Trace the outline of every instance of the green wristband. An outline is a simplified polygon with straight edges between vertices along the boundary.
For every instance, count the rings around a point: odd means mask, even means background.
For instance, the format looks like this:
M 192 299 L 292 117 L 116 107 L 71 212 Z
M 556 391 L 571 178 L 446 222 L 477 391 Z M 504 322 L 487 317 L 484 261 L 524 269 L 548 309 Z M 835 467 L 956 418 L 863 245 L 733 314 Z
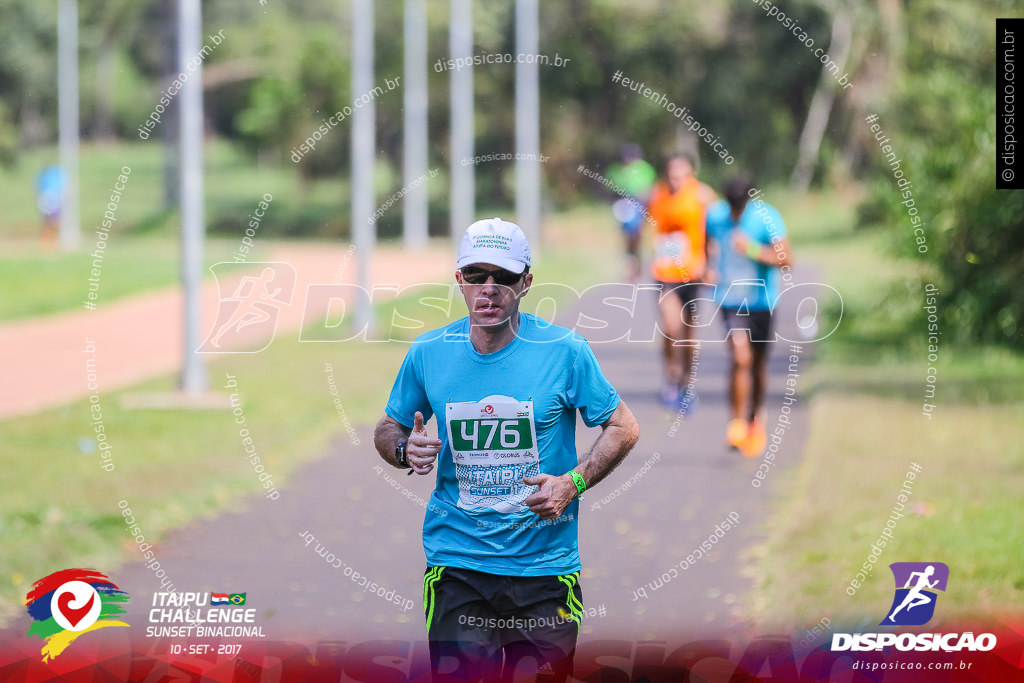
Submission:
M 759 258 L 761 251 L 761 245 L 757 243 L 753 242 L 748 242 L 745 249 L 747 256 L 753 260 L 757 260 Z
M 587 485 L 583 477 L 579 473 L 574 470 L 570 470 L 569 472 L 575 485 L 577 489 L 578 495 L 582 495 L 586 489 Z

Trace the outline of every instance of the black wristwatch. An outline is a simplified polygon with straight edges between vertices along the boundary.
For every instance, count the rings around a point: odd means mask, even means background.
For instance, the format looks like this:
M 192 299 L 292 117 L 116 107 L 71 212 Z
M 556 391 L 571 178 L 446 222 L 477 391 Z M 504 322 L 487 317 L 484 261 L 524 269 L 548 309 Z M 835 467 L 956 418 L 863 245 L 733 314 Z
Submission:
M 404 468 L 411 468 L 408 462 L 406 449 L 408 440 L 406 439 L 398 443 L 395 448 L 395 459 L 399 467 Z

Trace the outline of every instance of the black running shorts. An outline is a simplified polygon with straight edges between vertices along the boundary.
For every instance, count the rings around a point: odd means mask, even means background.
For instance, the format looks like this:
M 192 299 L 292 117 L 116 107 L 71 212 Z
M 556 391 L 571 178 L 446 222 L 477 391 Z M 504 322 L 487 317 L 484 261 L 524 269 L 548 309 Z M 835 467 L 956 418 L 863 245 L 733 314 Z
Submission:
M 503 576 L 453 567 L 427 567 L 424 582 L 424 606 L 434 681 L 461 681 L 494 680 L 512 675 L 540 674 L 537 680 L 565 681 L 572 671 L 572 661 L 579 632 L 583 609 L 579 573 L 532 577 Z
M 770 310 L 741 312 L 735 309 L 721 308 L 726 329 L 729 333 L 735 330 L 741 331 L 749 330 L 749 339 L 754 343 L 764 344 L 774 341 L 774 336 L 772 332 L 772 314 Z
M 663 282 L 659 281 L 658 284 L 662 287 L 660 297 L 673 295 L 678 297 L 684 309 L 689 307 L 692 313 L 696 314 L 696 301 L 701 298 L 701 294 L 704 286 L 703 282 Z

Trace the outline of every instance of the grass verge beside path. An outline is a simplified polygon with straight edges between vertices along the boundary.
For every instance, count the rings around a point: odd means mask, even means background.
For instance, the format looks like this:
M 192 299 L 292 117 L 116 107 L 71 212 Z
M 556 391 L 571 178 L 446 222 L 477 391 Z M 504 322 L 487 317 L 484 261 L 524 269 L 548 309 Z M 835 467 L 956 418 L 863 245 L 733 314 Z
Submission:
M 968 617 L 1020 615 L 1024 612 L 1024 531 L 1019 523 L 1021 492 L 1024 488 L 1024 358 L 999 348 L 957 348 L 939 343 L 932 417 L 922 415 L 929 364 L 925 326 L 920 320 L 922 270 L 920 265 L 891 257 L 889 237 L 880 231 L 854 231 L 850 198 L 813 197 L 797 200 L 779 194 L 780 210 L 791 226 L 796 259 L 819 266 L 823 280 L 840 290 L 846 307 L 837 333 L 817 347 L 817 364 L 802 377 L 799 392 L 811 405 L 810 432 L 800 465 L 786 472 L 773 471 L 782 492 L 766 525 L 767 541 L 751 550 L 747 567 L 756 585 L 745 604 L 761 632 L 792 632 L 830 617 L 833 626 L 877 625 L 890 605 L 894 583 L 888 564 L 899 561 L 940 561 L 950 565 L 950 580 L 930 627 L 961 623 Z M 892 537 L 873 564 L 868 558 L 895 506 L 912 461 L 921 466 L 902 518 L 897 518 Z M 856 588 L 851 583 L 867 561 L 871 574 Z
M 342 202 L 347 193 L 345 180 L 327 178 L 301 183 L 292 163 L 283 166 L 254 164 L 252 158 L 238 147 L 223 140 L 212 139 L 204 147 L 204 197 L 207 229 L 212 234 L 241 236 L 250 215 L 266 192 L 274 199 L 261 224 L 260 233 L 279 239 L 298 234 L 294 231 L 301 227 L 305 234 L 327 239 L 343 235 L 342 228 L 348 214 Z M 118 178 L 124 167 L 131 169 L 118 201 L 112 239 L 130 236 L 157 236 L 173 238 L 178 230 L 177 214 L 165 209 L 163 202 L 164 147 L 157 139 L 147 142 L 126 142 L 82 145 L 79 158 L 80 219 L 83 248 L 93 242 Z M 37 242 L 42 223 L 36 205 L 35 177 L 39 171 L 58 160 L 58 147 L 54 146 L 24 151 L 14 168 L 0 167 L 0 238 Z
M 906 401 L 859 394 L 825 392 L 814 397 L 811 413 L 812 427 L 803 463 L 786 477 L 784 502 L 769 523 L 770 537 L 754 554 L 757 581 L 752 604 L 763 630 L 807 627 L 828 616 L 834 624 L 878 624 L 891 602 L 894 584 L 888 564 L 900 561 L 941 561 L 950 566 L 950 583 L 940 602 L 933 626 L 977 615 L 1020 613 L 1024 598 L 1024 537 L 1019 529 L 1020 493 L 1024 488 L 1024 463 L 1014 445 L 1019 443 L 1024 410 L 1020 405 L 956 406 L 955 414 L 925 422 L 919 407 Z M 912 462 L 921 465 L 902 516 L 895 518 L 891 538 L 873 563 L 868 559 L 897 503 Z M 873 566 L 865 581 L 852 584 L 865 562 Z
M 163 149 L 158 141 L 83 146 L 79 160 L 81 245 L 73 252 L 42 253 L 38 239 L 41 227 L 35 196 L 35 174 L 58 158 L 56 146 L 25 151 L 15 168 L 0 168 L 0 289 L 18 294 L 0 298 L 0 322 L 83 308 L 100 224 L 119 174 L 126 165 L 130 170 L 106 244 L 98 303 L 108 303 L 116 298 L 179 283 L 179 214 L 163 207 Z M 206 145 L 204 195 L 207 233 L 206 266 L 232 257 L 261 198 L 267 193 L 273 198 L 256 232 L 256 252 L 249 252 L 249 261 L 265 256 L 264 241 L 285 238 L 298 233 L 329 239 L 345 235 L 348 214 L 341 202 L 346 195 L 344 180 L 320 179 L 301 184 L 292 167 L 256 166 L 243 151 L 223 141 L 213 140 Z
M 14 483 L 0 499 L 0 536 L 5 544 L 0 556 L 0 624 L 22 610 L 21 601 L 30 583 L 50 572 L 70 566 L 112 567 L 142 558 L 126 530 L 117 502 L 127 500 L 147 542 L 158 542 L 168 530 L 238 507 L 244 498 L 264 492 L 242 447 L 238 427 L 230 411 L 124 410 L 119 403 L 124 393 L 166 391 L 174 387 L 175 377 L 166 377 L 100 396 L 103 419 L 116 470 L 101 471 L 97 454 L 82 451 L 92 449 L 89 402 L 83 400 L 30 417 L 0 422 L 6 481 Z M 402 343 L 299 344 L 295 335 L 276 339 L 264 352 L 220 357 L 208 364 L 212 390 L 223 392 L 227 373 L 235 374 L 245 422 L 273 485 L 281 489 L 298 466 L 322 456 L 332 435 L 348 438 L 328 386 L 325 363 L 333 364 L 335 385 L 346 417 L 352 425 L 371 425 L 380 417 L 395 374 L 409 345 Z M 583 209 L 551 218 L 546 228 L 546 246 L 536 258 L 535 282 L 559 281 L 580 289 L 599 280 L 617 277 L 618 236 L 606 210 Z M 414 308 L 409 298 L 391 301 L 377 309 L 378 328 L 388 329 L 394 309 L 415 310 L 428 329 L 447 322 L 438 309 Z M 365 458 L 368 467 L 376 458 L 371 442 L 363 438 L 346 457 Z M 462 317 L 465 305 L 456 297 L 452 316 Z M 256 497 L 252 504 L 276 504 Z
M 76 252 L 41 253 L 36 242 L 7 243 L 0 256 L 0 289 L 18 294 L 0 298 L 0 323 L 56 313 L 84 310 L 84 302 L 88 300 L 95 250 L 95 234 L 90 244 L 88 235 L 83 235 L 83 248 Z M 172 239 L 127 237 L 124 241 L 113 236 L 107 243 L 98 280 L 96 306 L 104 305 L 127 296 L 175 285 L 180 282 L 180 245 Z M 219 261 L 230 261 L 232 252 L 238 248 L 238 241 L 206 240 L 204 278 L 211 279 L 209 266 Z M 265 250 L 260 249 L 250 260 L 257 260 Z

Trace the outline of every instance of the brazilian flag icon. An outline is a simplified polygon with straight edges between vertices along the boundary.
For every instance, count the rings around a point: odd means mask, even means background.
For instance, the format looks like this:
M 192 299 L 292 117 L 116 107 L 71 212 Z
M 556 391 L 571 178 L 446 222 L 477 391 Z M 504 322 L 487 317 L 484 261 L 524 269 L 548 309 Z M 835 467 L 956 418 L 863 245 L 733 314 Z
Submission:
M 230 604 L 238 606 L 245 605 L 246 601 L 246 597 L 247 593 L 238 593 L 236 594 L 229 594 L 228 600 Z

